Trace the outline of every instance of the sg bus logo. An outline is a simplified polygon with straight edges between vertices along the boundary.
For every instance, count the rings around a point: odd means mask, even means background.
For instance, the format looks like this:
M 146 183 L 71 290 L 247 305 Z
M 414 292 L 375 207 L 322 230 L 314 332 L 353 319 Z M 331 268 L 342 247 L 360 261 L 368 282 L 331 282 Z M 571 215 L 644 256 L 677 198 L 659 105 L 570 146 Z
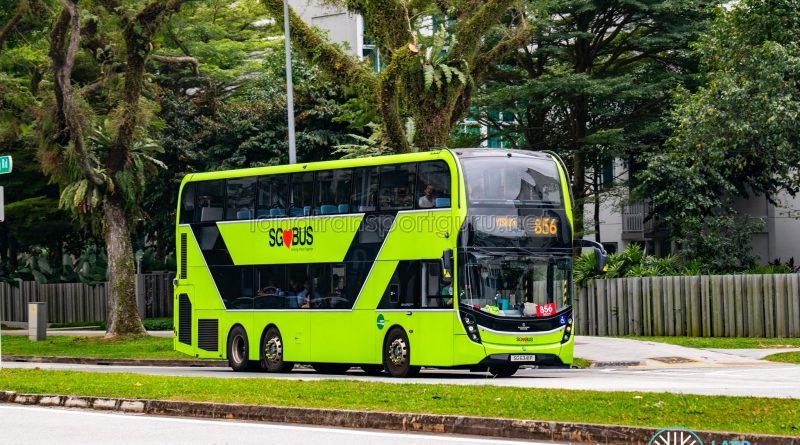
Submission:
M 309 246 L 313 244 L 313 231 L 312 227 L 308 226 L 304 228 L 295 227 L 290 229 L 272 228 L 269 231 L 269 247 L 284 246 L 289 249 L 294 245 L 303 246 L 307 245 Z

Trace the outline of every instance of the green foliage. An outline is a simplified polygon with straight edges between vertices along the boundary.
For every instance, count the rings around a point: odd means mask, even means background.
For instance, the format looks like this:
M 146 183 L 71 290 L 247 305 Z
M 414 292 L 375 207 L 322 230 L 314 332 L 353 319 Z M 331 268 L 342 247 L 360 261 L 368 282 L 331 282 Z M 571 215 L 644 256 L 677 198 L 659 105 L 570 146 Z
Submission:
M 14 284 L 21 281 L 35 281 L 41 284 L 46 284 L 66 282 L 80 282 L 88 284 L 100 284 L 106 281 L 107 260 L 105 254 L 101 248 L 95 245 L 89 245 L 78 258 L 65 254 L 60 258 L 55 258 L 54 253 L 44 249 L 34 249 L 30 252 L 19 254 L 19 267 L 13 273 L 0 276 L 0 281 L 8 282 Z
M 689 276 L 719 274 L 727 274 L 737 272 L 748 274 L 769 274 L 792 273 L 794 265 L 793 258 L 789 263 L 783 264 L 777 261 L 765 266 L 754 266 L 748 269 L 744 269 L 716 262 L 706 264 L 683 251 L 676 255 L 672 255 L 661 258 L 646 254 L 638 244 L 629 244 L 624 251 L 609 255 L 607 263 L 608 269 L 605 274 L 598 274 L 594 252 L 584 253 L 575 259 L 573 271 L 574 281 L 579 285 L 584 285 L 590 280 L 599 278 L 606 279 L 638 277 L 667 276 Z M 685 258 L 693 258 L 689 262 Z
M 468 82 L 467 76 L 464 71 L 469 71 L 468 63 L 462 59 L 455 61 L 448 59 L 448 49 L 454 47 L 456 43 L 456 35 L 451 33 L 448 38 L 448 32 L 444 25 L 440 25 L 434 34 L 430 46 L 421 46 L 420 51 L 420 59 L 424 81 L 424 90 L 427 91 L 433 87 L 438 90 L 442 90 L 448 85 L 455 81 L 466 85 Z M 426 41 L 422 36 L 418 34 L 418 38 L 422 42 Z M 463 72 L 458 66 L 461 66 L 464 70 Z

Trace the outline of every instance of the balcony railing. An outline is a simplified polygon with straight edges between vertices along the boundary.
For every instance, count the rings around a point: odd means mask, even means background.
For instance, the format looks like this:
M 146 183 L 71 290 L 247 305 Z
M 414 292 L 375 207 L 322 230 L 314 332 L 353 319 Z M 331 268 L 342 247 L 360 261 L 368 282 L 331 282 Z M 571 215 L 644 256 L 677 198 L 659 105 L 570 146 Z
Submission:
M 623 208 L 622 223 L 622 235 L 623 239 L 632 240 L 642 240 L 652 238 L 660 238 L 667 235 L 664 226 L 657 215 L 649 215 L 651 211 L 650 203 L 646 201 L 638 201 L 627 205 Z

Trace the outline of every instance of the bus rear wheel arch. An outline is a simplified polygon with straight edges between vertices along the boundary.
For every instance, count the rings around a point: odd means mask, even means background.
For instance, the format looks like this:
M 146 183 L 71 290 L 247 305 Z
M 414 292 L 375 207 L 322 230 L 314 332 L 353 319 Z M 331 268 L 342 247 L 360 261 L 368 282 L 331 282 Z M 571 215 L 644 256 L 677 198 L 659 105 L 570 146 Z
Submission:
M 397 326 L 390 329 L 385 338 L 383 349 L 383 356 L 384 366 L 391 376 L 403 378 L 406 377 L 412 377 L 420 373 L 420 366 L 412 366 L 410 362 L 411 356 L 411 349 L 409 340 L 405 331 L 401 327 Z
M 268 372 L 275 373 L 283 373 L 291 371 L 295 363 L 284 361 L 284 344 L 279 330 L 274 326 L 269 326 L 262 336 L 260 348 L 260 368 Z
M 234 325 L 231 329 L 228 335 L 227 342 L 227 350 L 228 364 L 234 371 L 239 372 L 258 370 L 258 363 L 249 360 L 249 343 L 246 330 L 240 325 Z

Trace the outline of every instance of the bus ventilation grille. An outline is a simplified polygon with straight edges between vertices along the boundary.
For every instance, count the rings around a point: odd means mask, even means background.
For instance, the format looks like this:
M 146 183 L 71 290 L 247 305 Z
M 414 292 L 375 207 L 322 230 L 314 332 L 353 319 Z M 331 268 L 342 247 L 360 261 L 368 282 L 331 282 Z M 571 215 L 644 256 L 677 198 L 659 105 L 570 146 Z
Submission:
M 180 236 L 180 279 L 187 279 L 187 236 L 184 232 Z
M 192 325 L 192 306 L 189 297 L 185 294 L 181 294 L 179 297 L 179 320 L 178 331 L 179 341 L 184 344 L 191 345 L 192 335 L 191 329 Z
M 206 351 L 218 351 L 218 319 L 198 319 L 198 347 Z

